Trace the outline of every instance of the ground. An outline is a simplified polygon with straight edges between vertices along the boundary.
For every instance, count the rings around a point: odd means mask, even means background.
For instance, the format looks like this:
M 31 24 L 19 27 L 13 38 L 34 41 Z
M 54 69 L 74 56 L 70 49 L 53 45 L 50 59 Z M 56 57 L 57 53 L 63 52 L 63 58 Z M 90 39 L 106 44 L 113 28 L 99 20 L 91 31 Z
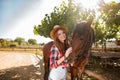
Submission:
M 24 66 L 16 68 L 12 68 L 4 70 L 1 70 L 0 73 L 0 80 L 43 80 L 43 74 L 42 76 L 39 70 L 36 69 L 38 68 L 36 68 L 32 65 L 28 65 L 30 66 Z
M 43 66 L 43 61 L 42 57 L 38 56 L 37 56 L 34 54 L 29 53 L 13 52 L 0 52 L 0 65 L 1 63 L 0 68 L 0 80 L 43 80 L 44 69 Z
M 43 80 L 44 69 L 43 66 L 43 61 L 41 57 L 38 58 L 35 54 L 26 53 L 14 52 L 0 52 L 0 65 L 1 63 L 0 68 L 0 80 Z M 120 69 L 116 68 L 115 67 L 114 71 L 112 67 L 107 68 L 109 69 L 103 69 L 101 68 L 97 69 L 96 67 L 96 71 L 100 71 L 98 72 L 100 73 L 106 77 L 109 79 L 107 80 L 119 80 L 120 78 L 119 73 L 120 75 Z M 85 79 L 88 80 L 97 80 L 95 79 Z M 95 71 L 95 68 L 90 69 L 94 71 Z M 38 61 L 40 61 L 39 64 L 40 65 L 37 65 Z

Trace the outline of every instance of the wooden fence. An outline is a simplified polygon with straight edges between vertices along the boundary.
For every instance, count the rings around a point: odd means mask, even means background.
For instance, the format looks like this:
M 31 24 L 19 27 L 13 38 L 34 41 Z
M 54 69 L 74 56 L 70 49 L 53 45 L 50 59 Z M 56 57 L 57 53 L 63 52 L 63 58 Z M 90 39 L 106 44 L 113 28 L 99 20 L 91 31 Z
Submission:
M 0 51 L 33 51 L 42 50 L 42 46 L 19 46 L 17 47 L 8 47 L 0 48 Z
M 115 67 L 120 67 L 120 52 L 92 52 L 92 56 L 100 59 L 100 62 L 102 66 L 106 68 L 108 64 L 109 65 L 110 65 L 114 67 L 117 66 Z M 97 60 L 93 60 L 93 63 L 97 62 L 95 61 Z

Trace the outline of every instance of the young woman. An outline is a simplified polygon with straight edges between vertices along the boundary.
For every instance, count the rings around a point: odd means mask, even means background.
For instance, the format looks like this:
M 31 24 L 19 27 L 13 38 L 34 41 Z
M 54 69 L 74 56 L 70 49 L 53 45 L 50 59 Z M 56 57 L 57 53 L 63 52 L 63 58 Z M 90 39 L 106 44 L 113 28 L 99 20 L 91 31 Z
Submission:
M 67 35 L 67 29 L 61 26 L 57 25 L 56 26 L 55 25 L 53 29 L 50 33 L 50 37 L 54 40 L 54 43 L 52 47 L 51 46 L 50 57 L 50 70 L 51 68 L 49 76 L 49 80 L 66 80 L 67 72 L 67 68 L 65 67 L 68 67 L 68 64 L 66 60 L 65 61 L 66 57 L 68 57 L 72 50 L 72 49 L 69 45 L 69 43 Z

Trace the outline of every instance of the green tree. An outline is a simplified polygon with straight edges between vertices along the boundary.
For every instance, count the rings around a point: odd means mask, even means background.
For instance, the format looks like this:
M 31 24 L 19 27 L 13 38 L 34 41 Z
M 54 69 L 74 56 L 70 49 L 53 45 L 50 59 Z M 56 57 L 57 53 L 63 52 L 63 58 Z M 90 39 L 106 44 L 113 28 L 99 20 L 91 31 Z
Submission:
M 105 36 L 106 40 L 109 39 L 116 38 L 117 34 L 120 30 L 119 26 L 120 28 L 120 3 L 112 2 L 108 3 L 103 3 L 102 7 L 101 5 L 99 10 L 101 14 L 99 18 L 101 21 L 104 27 L 105 32 Z
M 13 41 L 10 42 L 10 47 L 14 47 L 18 46 L 18 43 Z
M 0 39 L 0 46 L 3 47 L 9 47 L 10 43 L 11 42 L 5 39 L 1 38 Z
M 28 43 L 34 45 L 38 44 L 37 43 L 37 40 L 35 39 L 28 39 Z
M 74 26 L 75 26 L 77 22 L 78 20 L 78 22 L 82 20 L 86 20 L 88 19 L 90 15 L 94 15 L 89 13 L 94 13 L 94 11 L 87 10 L 83 9 L 80 5 L 76 4 L 73 3 L 73 0 L 68 0 L 68 5 L 65 5 L 67 4 L 63 1 L 60 7 L 54 7 L 54 11 L 52 13 L 51 12 L 49 16 L 47 13 L 42 21 L 41 19 L 41 24 L 37 26 L 34 26 L 34 34 L 39 35 L 46 37 L 50 37 L 50 32 L 52 29 L 54 25 L 62 25 L 68 28 L 69 32 L 69 34 L 71 33 Z
M 22 45 L 25 41 L 25 39 L 21 37 L 17 37 L 14 41 L 18 43 L 20 45 Z
M 98 17 L 97 18 L 96 22 L 95 23 L 96 37 L 97 38 L 95 38 L 97 43 L 99 43 L 103 45 L 106 51 L 106 41 L 110 39 L 116 38 L 117 35 L 120 34 L 119 31 L 120 33 L 120 21 L 119 23 L 120 19 L 120 3 L 112 2 L 108 3 L 104 3 L 104 1 L 102 1 L 99 6 L 100 8 L 97 10 L 100 12 L 100 16 Z

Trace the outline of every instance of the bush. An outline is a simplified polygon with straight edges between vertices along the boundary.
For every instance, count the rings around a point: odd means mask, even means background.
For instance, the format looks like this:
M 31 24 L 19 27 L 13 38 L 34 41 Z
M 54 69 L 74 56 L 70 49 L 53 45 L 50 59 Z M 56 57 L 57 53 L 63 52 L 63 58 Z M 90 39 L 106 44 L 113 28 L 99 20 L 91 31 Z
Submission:
M 14 47 L 18 46 L 18 43 L 16 42 L 14 42 L 10 44 L 10 47 Z

